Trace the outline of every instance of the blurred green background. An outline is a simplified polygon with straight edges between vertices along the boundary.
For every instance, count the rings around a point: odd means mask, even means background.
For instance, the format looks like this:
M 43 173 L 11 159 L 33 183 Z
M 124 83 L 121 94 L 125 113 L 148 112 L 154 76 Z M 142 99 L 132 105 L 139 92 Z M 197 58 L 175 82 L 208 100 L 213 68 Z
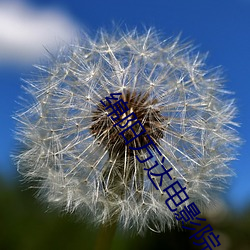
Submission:
M 7 183 L 2 180 L 0 182 L 0 250 L 45 250 L 60 249 L 65 250 L 80 249 L 93 250 L 98 230 L 90 225 L 78 220 L 72 215 L 63 215 L 58 213 L 58 211 L 47 211 L 46 206 L 34 198 L 35 192 L 27 187 L 25 183 L 21 183 L 18 175 L 14 183 Z M 250 250 L 250 206 L 240 213 L 231 210 L 224 204 L 210 213 L 200 216 L 207 219 L 206 223 L 210 223 L 214 229 L 215 235 L 220 234 L 220 238 L 221 246 L 217 249 L 224 250 Z M 117 231 L 112 243 L 112 250 L 126 250 L 151 249 L 203 249 L 193 245 L 191 240 L 189 240 L 190 232 L 174 229 L 161 234 L 148 231 L 144 237 L 140 236 L 135 236 Z

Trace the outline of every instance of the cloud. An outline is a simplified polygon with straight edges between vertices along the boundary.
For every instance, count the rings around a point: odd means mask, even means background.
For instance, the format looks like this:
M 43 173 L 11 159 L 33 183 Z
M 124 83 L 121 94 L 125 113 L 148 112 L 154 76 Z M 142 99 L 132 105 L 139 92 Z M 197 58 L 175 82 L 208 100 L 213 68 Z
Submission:
M 60 43 L 66 42 L 69 43 L 76 33 L 77 27 L 69 17 L 62 12 L 56 9 L 44 10 L 40 10 L 21 2 L 6 3 L 0 3 L 0 64 L 10 62 L 21 63 L 25 63 L 37 60 L 46 53 L 44 47 L 45 47 L 52 51 L 56 49 Z

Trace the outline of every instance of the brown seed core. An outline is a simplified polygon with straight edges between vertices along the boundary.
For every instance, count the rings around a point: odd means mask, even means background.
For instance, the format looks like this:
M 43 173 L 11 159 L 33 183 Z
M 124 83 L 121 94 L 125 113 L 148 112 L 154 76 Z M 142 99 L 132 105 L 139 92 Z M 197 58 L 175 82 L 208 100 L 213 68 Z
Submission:
M 110 160 L 115 159 L 123 159 L 127 154 L 127 157 L 134 155 L 134 150 L 129 149 L 129 146 L 137 148 L 141 147 L 149 143 L 148 134 L 154 143 L 156 143 L 163 137 L 163 133 L 164 129 L 163 122 L 165 118 L 161 115 L 160 111 L 160 107 L 155 108 L 158 102 L 156 98 L 151 98 L 148 93 L 143 94 L 134 92 L 127 91 L 120 95 L 119 99 L 123 99 L 124 102 L 127 102 L 127 106 L 129 110 L 124 114 L 120 116 L 117 120 L 113 121 L 109 115 L 107 114 L 111 112 L 110 108 L 106 111 L 104 106 L 100 103 L 97 107 L 96 111 L 93 112 L 92 124 L 91 128 L 91 133 L 95 136 L 99 143 L 106 147 L 108 149 L 109 155 Z M 127 128 L 121 128 L 118 126 L 112 126 L 120 121 L 134 111 L 134 113 L 145 129 L 147 131 L 126 145 L 124 138 L 118 134 Z M 124 135 L 128 141 L 134 137 L 133 132 L 129 129 L 124 133 Z M 137 135 L 141 129 L 140 125 L 138 124 L 132 127 L 136 131 Z M 127 127 L 131 125 L 137 121 L 135 120 L 128 123 Z M 112 104 L 113 104 L 119 100 L 111 100 Z M 111 105 L 106 101 L 103 102 L 108 106 Z M 127 120 L 124 120 L 122 125 L 126 125 L 125 124 Z

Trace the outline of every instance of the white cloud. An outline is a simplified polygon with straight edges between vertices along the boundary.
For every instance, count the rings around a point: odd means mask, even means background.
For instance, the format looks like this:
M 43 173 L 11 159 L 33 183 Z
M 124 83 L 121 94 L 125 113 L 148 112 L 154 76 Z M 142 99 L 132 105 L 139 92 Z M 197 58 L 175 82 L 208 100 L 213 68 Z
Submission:
M 56 9 L 44 10 L 40 10 L 33 7 L 33 8 L 21 2 L 8 3 L 0 3 L 0 63 L 12 62 L 25 63 L 36 60 L 46 53 L 44 47 L 45 47 L 52 51 L 62 42 L 70 42 L 76 31 L 76 25 L 62 12 Z

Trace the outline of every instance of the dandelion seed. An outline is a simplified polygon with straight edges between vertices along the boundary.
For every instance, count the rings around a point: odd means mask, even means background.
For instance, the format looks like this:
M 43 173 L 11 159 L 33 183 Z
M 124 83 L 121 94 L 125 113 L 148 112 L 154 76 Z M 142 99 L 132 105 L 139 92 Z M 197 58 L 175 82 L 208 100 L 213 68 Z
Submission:
M 166 195 L 162 190 L 171 184 L 170 180 L 153 177 L 160 190 L 155 189 L 144 170 L 152 167 L 156 159 L 161 160 L 157 154 L 150 160 L 140 164 L 136 157 L 138 153 L 128 147 L 140 147 L 149 143 L 148 134 L 164 157 L 166 169 L 172 168 L 172 177 L 186 187 L 186 191 L 190 198 L 189 203 L 195 201 L 201 210 L 214 202 L 216 192 L 224 189 L 228 179 L 233 173 L 228 164 L 234 157 L 239 139 L 234 127 L 238 125 L 233 121 L 236 111 L 234 103 L 229 94 L 223 90 L 222 81 L 218 70 L 207 70 L 204 64 L 204 57 L 195 52 L 191 44 L 182 44 L 178 38 L 161 41 L 156 31 L 149 29 L 143 35 L 134 30 L 130 32 L 110 34 L 104 31 L 99 32 L 96 39 L 91 39 L 85 34 L 83 39 L 77 44 L 72 45 L 65 49 L 46 66 L 36 66 L 42 74 L 35 80 L 27 81 L 25 89 L 34 100 L 14 117 L 19 121 L 18 138 L 26 150 L 16 156 L 18 170 L 27 180 L 37 180 L 38 195 L 45 201 L 67 212 L 76 212 L 93 220 L 97 224 L 102 224 L 116 219 L 122 229 L 134 228 L 139 233 L 148 228 L 163 232 L 166 226 L 170 228 L 175 225 L 174 214 L 165 206 Z M 128 145 L 120 134 L 123 130 L 118 126 L 113 126 L 114 122 L 100 102 L 112 93 L 121 93 L 120 100 L 127 102 L 128 110 L 120 120 L 133 111 L 147 132 Z M 146 157 L 146 150 L 140 150 L 140 158 Z M 125 138 L 131 138 L 131 134 L 127 130 Z M 155 148 L 150 145 L 150 151 L 155 152 Z

